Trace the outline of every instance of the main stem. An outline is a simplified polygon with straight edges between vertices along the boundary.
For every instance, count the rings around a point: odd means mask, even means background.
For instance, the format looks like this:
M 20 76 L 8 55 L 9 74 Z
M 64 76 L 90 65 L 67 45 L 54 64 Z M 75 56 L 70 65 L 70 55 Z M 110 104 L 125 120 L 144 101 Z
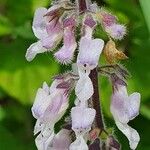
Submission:
M 98 72 L 96 67 L 95 69 L 91 71 L 90 76 L 91 79 L 93 84 L 94 92 L 93 97 L 92 95 L 92 100 L 93 106 L 96 111 L 96 116 L 95 121 L 96 119 L 96 125 L 100 130 L 101 132 L 104 128 L 104 125 L 102 113 L 101 109 L 101 105 L 99 93 L 99 88 L 98 83 L 99 85 L 98 76 Z

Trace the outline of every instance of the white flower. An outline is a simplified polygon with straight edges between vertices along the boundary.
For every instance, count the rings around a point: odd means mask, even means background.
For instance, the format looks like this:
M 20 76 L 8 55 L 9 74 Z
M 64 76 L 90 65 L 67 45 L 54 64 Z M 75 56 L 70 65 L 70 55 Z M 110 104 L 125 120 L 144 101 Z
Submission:
M 75 89 L 75 92 L 77 97 L 81 102 L 81 103 L 85 104 L 88 99 L 91 98 L 91 97 L 93 94 L 94 93 L 93 86 L 91 79 L 89 77 L 89 72 L 86 72 L 79 67 L 78 66 L 79 77 L 80 77 L 78 81 L 77 82 Z
M 67 96 L 66 89 L 60 89 L 56 87 L 63 81 L 61 80 L 57 80 L 55 79 L 50 88 L 48 86 L 45 82 L 43 85 L 43 87 L 38 89 L 36 96 L 35 101 L 32 108 L 32 113 L 33 115 L 37 120 L 34 131 L 34 135 L 35 134 L 39 133 L 35 141 L 36 141 L 36 145 L 38 149 L 39 150 L 47 150 L 48 147 L 51 143 L 54 137 L 54 126 L 57 121 L 61 119 L 65 112 L 68 107 L 68 100 Z
M 90 108 L 82 107 L 83 106 L 79 106 L 72 108 L 71 112 L 72 124 L 72 128 L 74 131 L 76 135 L 76 139 L 70 146 L 70 150 L 79 150 L 77 149 L 84 150 L 88 150 L 88 147 L 86 143 L 86 140 L 84 139 L 87 133 L 90 131 L 92 123 L 93 123 L 95 117 L 96 111 L 94 109 Z
M 127 123 L 131 120 L 135 118 L 139 113 L 140 101 L 140 94 L 135 92 L 129 96 L 128 97 L 126 86 L 122 85 L 116 84 L 114 88 L 114 93 L 112 96 L 111 108 L 111 112 L 115 120 L 116 124 L 119 129 L 120 130 L 125 134 L 129 141 L 130 147 L 130 148 L 134 150 L 137 146 L 140 140 L 140 138 L 138 132 L 134 129 L 130 127 Z
M 79 53 L 77 59 L 77 64 L 82 67 L 85 68 L 92 70 L 98 65 L 100 55 L 103 49 L 104 45 L 104 41 L 100 39 L 92 39 L 84 37 L 82 37 L 80 41 L 79 49 Z

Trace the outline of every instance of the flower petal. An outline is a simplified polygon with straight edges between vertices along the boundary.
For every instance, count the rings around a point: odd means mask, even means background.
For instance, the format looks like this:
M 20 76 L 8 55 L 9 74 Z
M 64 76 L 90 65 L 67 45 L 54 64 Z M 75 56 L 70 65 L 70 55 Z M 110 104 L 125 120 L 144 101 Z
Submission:
M 32 28 L 35 35 L 38 39 L 42 39 L 42 38 L 47 36 L 46 25 L 46 21 L 44 17 L 44 16 L 47 12 L 47 9 L 43 7 L 39 8 L 36 10 L 34 15 L 33 24 Z
M 117 120 L 123 123 L 128 123 L 130 119 L 129 120 L 128 109 L 129 105 L 128 104 L 128 97 L 127 93 L 126 88 L 125 86 L 118 86 L 117 89 L 114 89 L 114 94 L 113 92 L 112 99 L 110 109 L 112 114 L 115 119 L 116 120 Z
M 77 137 L 77 138 L 70 146 L 69 150 L 88 150 L 88 147 L 85 141 L 82 136 L 81 136 Z
M 39 150 L 48 150 L 48 146 L 52 144 L 52 141 L 54 137 L 55 136 L 54 131 L 50 131 L 50 129 L 48 133 L 46 136 L 41 133 L 36 137 L 35 142 L 38 149 Z
M 80 101 L 84 103 L 86 101 L 90 98 L 91 98 L 91 97 L 93 94 L 94 93 L 93 86 L 92 82 L 88 75 L 89 74 L 83 73 L 85 74 L 80 75 L 80 79 L 78 81 L 76 85 L 75 90 L 76 95 Z
M 88 130 L 90 129 L 95 117 L 96 111 L 94 109 L 90 108 L 78 107 L 74 107 L 74 109 L 73 107 L 71 111 L 72 123 L 72 129 L 75 130 L 80 130 L 84 129 L 82 130 L 86 129 Z
M 93 69 L 98 65 L 99 58 L 101 53 L 104 46 L 104 41 L 100 39 L 94 39 L 94 40 L 86 38 L 87 37 L 82 37 L 80 43 L 79 49 L 79 53 L 77 59 L 77 64 L 82 66 L 86 66 L 85 65 L 92 70 Z
M 129 97 L 129 108 L 128 113 L 129 111 L 130 120 L 134 119 L 139 113 L 140 103 L 141 96 L 140 93 L 134 92 L 136 93 L 131 94 Z
M 125 36 L 126 32 L 126 27 L 123 25 L 118 24 L 114 24 L 110 26 L 107 26 L 105 29 L 108 34 L 113 38 L 117 40 L 120 40 Z
M 53 34 L 49 35 L 41 40 L 42 44 L 43 47 L 47 49 L 52 50 L 59 44 L 62 39 L 62 32 L 57 33 L 56 31 L 56 34 Z
M 64 21 L 64 44 L 62 48 L 57 52 L 55 54 L 56 59 L 60 62 L 63 63 L 70 63 L 73 58 L 74 52 L 77 47 L 76 39 L 75 38 L 75 34 L 74 32 L 76 23 L 74 18 L 72 17 L 68 18 Z
M 39 88 L 36 95 L 34 103 L 31 110 L 32 110 L 32 113 L 35 118 L 38 119 L 42 117 L 46 109 L 49 105 L 51 102 L 52 101 L 48 99 L 48 93 L 47 93 L 41 88 Z
M 41 41 L 37 41 L 39 42 L 34 43 L 27 49 L 26 56 L 25 56 L 27 60 L 28 61 L 32 61 L 38 53 L 42 53 L 48 51 L 42 46 Z
M 135 150 L 140 140 L 140 137 L 137 131 L 129 126 L 128 124 L 124 124 L 120 122 L 117 122 L 116 120 L 116 124 L 120 131 L 122 131 L 123 134 L 127 137 L 129 141 L 130 147 L 132 150 Z
M 70 132 L 69 130 L 63 129 L 54 137 L 52 145 L 53 149 L 54 150 L 68 150 L 71 143 Z

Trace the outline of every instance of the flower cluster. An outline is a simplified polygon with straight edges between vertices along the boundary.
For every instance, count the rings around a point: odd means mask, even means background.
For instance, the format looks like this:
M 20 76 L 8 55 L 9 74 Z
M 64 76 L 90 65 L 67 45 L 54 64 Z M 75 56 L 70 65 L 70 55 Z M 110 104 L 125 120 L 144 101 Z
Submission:
M 113 116 L 118 129 L 122 131 L 127 137 L 129 141 L 131 149 L 135 149 L 140 139 L 137 131 L 129 126 L 128 122 L 134 118 L 139 114 L 140 100 L 140 93 L 134 93 L 128 96 L 126 86 L 126 79 L 128 72 L 123 68 L 118 65 L 114 65 L 118 59 L 124 59 L 128 57 L 123 52 L 116 49 L 116 46 L 113 40 L 121 40 L 126 33 L 126 29 L 124 25 L 120 25 L 117 21 L 117 18 L 105 10 L 99 8 L 96 3 L 92 4 L 89 0 L 80 0 L 75 3 L 73 3 L 68 0 L 59 0 L 52 5 L 49 9 L 43 8 L 38 8 L 35 12 L 32 29 L 38 40 L 37 42 L 32 44 L 28 49 L 26 55 L 26 60 L 31 61 L 35 58 L 37 54 L 51 51 L 58 62 L 64 64 L 70 64 L 76 58 L 76 63 L 72 64 L 73 71 L 55 76 L 51 85 L 49 87 L 45 81 L 42 87 L 38 89 L 32 109 L 32 114 L 37 121 L 35 126 L 34 133 L 37 136 L 35 140 L 38 150 L 86 150 L 91 149 L 97 145 L 98 149 L 102 146 L 100 140 L 101 134 L 104 130 L 107 135 L 107 139 L 104 144 L 106 148 L 120 149 L 120 145 L 114 137 L 112 132 L 110 135 L 106 130 L 104 126 L 99 128 L 97 121 L 101 112 L 100 108 L 94 108 L 94 101 L 99 101 L 99 99 L 92 99 L 95 92 L 93 81 L 94 77 L 89 77 L 93 70 L 96 70 L 96 73 L 107 74 L 112 82 L 113 88 L 113 92 L 110 110 Z M 93 34 L 96 26 L 100 24 L 110 39 L 104 49 L 104 41 L 98 38 L 94 38 Z M 55 127 L 56 123 L 63 117 L 67 110 L 69 110 L 71 117 L 67 123 L 69 127 L 62 125 L 62 129 L 56 134 Z M 99 59 L 103 49 L 107 61 L 110 65 L 98 68 Z M 73 90 L 75 90 L 75 99 L 74 104 L 70 110 L 69 103 L 69 97 Z M 61 41 L 63 41 L 63 46 L 56 52 L 53 50 L 60 45 Z M 74 53 L 77 48 L 78 53 Z M 77 31 L 81 31 L 79 35 Z

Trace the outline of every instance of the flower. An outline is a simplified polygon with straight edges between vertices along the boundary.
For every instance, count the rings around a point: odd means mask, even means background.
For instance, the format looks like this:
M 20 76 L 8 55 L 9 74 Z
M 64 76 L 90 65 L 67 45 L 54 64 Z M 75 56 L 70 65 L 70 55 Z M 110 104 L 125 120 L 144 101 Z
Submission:
M 35 11 L 32 28 L 35 35 L 38 39 L 38 42 L 37 42 L 33 44 L 27 49 L 26 58 L 28 61 L 32 61 L 38 53 L 42 53 L 47 51 L 56 47 L 57 45 L 61 40 L 63 36 L 63 30 L 61 21 L 61 17 L 63 14 L 65 10 L 63 7 L 63 3 L 62 2 L 59 4 L 53 5 L 52 7 L 47 10 L 47 9 L 43 7 L 39 8 Z
M 113 38 L 117 40 L 121 40 L 124 36 L 126 33 L 126 27 L 123 25 L 118 24 L 114 24 L 110 26 L 106 26 L 105 29 L 108 34 Z
M 90 39 L 86 37 L 82 37 L 80 41 L 79 49 L 79 53 L 77 59 L 77 64 L 82 67 L 85 68 L 90 69 L 88 70 L 93 70 L 98 64 L 99 58 L 101 53 L 104 46 L 104 41 L 100 39 Z
M 54 137 L 54 126 L 57 121 L 63 116 L 68 106 L 68 99 L 66 94 L 66 90 L 68 91 L 68 89 L 62 89 L 57 88 L 58 85 L 63 82 L 63 78 L 62 80 L 57 80 L 55 79 L 50 88 L 48 86 L 45 82 L 43 85 L 43 87 L 38 89 L 36 96 L 35 101 L 32 108 L 32 113 L 33 115 L 37 120 L 34 131 L 34 134 L 40 133 L 39 134 L 36 139 L 35 139 L 38 150 L 47 150 L 47 148 L 50 144 L 52 140 Z
M 132 149 L 136 149 L 137 146 L 139 142 L 140 138 L 138 133 L 135 129 L 131 128 L 128 124 L 129 121 L 134 119 L 139 113 L 140 101 L 140 94 L 136 92 L 128 96 L 128 95 L 127 91 L 126 86 L 119 84 L 115 84 L 114 87 L 114 92 L 112 96 L 111 108 L 111 112 L 115 120 L 117 126 L 125 135 L 128 138 L 131 150 Z
M 110 37 L 114 38 L 112 39 L 120 40 L 125 36 L 126 32 L 126 27 L 123 25 L 117 23 L 117 17 L 112 15 L 111 13 L 104 11 L 100 11 L 100 14 L 98 11 L 98 15 L 100 16 L 101 23 L 104 29 Z
M 64 94 L 65 90 L 63 89 L 57 89 L 56 86 L 54 91 L 54 89 L 52 90 L 51 88 L 52 94 L 51 92 L 47 90 L 46 83 L 44 83 L 43 86 L 43 88 L 39 88 L 36 95 L 35 101 L 32 108 L 32 113 L 35 118 L 41 120 L 43 122 L 48 122 L 49 120 L 57 122 L 60 118 L 62 116 L 62 112 L 66 110 L 66 108 L 68 105 L 68 101 L 67 95 Z
M 76 22 L 74 17 L 72 16 L 64 20 L 64 37 L 63 35 L 64 40 L 64 44 L 62 48 L 57 52 L 55 54 L 55 58 L 60 62 L 65 64 L 70 63 L 73 58 L 74 52 L 77 47 L 77 45 L 75 37 L 75 28 Z
M 90 131 L 92 123 L 93 123 L 96 113 L 96 111 L 95 110 L 91 108 L 87 108 L 82 106 L 78 106 L 73 108 L 72 108 L 71 112 L 72 124 L 72 128 L 74 131 L 76 135 L 76 139 L 70 146 L 70 150 L 78 150 L 76 149 L 88 150 L 88 147 L 85 140 L 84 141 L 84 136 L 86 136 L 86 134 L 89 130 Z

